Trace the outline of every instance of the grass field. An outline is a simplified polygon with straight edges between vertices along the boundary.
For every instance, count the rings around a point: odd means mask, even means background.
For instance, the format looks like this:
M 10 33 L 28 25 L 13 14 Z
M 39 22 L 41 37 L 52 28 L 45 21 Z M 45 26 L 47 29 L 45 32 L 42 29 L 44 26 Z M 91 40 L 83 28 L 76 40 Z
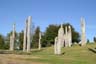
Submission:
M 96 44 L 87 44 L 87 45 L 82 47 L 78 45 L 75 45 L 69 48 L 62 48 L 62 53 L 64 54 L 60 55 L 54 55 L 54 52 L 53 47 L 50 47 L 44 48 L 41 50 L 40 51 L 35 49 L 31 51 L 33 52 L 29 53 L 23 53 L 20 51 L 15 51 L 9 54 L 8 53 L 4 53 L 0 54 L 0 64 L 96 64 L 96 48 L 95 50 Z

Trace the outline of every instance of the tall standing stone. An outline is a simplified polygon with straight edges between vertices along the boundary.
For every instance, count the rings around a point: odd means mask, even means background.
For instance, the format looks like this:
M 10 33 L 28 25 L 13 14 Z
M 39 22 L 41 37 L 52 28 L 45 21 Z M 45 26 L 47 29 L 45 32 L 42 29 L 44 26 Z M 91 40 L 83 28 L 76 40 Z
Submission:
M 28 23 L 27 36 L 27 52 L 30 52 L 30 48 L 31 40 L 31 25 L 32 17 L 30 15 L 28 18 Z
M 59 36 L 55 37 L 54 48 L 54 54 L 61 54 L 61 49 L 65 44 L 65 47 L 71 47 L 72 43 L 72 36 L 71 27 L 69 25 L 67 29 L 67 25 L 65 28 L 65 34 L 64 31 L 62 23 L 61 26 L 59 30 L 58 31 L 58 35 Z
M 68 45 L 68 36 L 67 25 L 65 28 L 65 47 L 69 46 Z
M 64 36 L 64 31 L 62 23 L 61 26 L 59 30 L 58 31 L 58 37 L 57 46 L 58 44 L 57 49 L 57 54 L 61 54 L 61 49 L 63 45 L 62 44 L 64 43 L 63 36 L 64 38 L 63 34 Z
M 10 50 L 13 51 L 14 50 L 14 46 L 15 38 L 15 24 L 13 24 L 13 28 L 12 35 L 10 35 Z
M 86 34 L 85 23 L 85 19 L 83 18 L 81 18 L 81 33 L 82 31 L 81 36 L 81 46 L 86 45 Z
M 41 47 L 41 32 L 39 32 L 39 46 L 38 44 L 39 48 L 38 48 L 40 51 Z
M 63 25 L 62 23 L 61 26 L 59 30 L 58 31 L 58 40 L 61 41 L 61 47 L 65 46 L 64 45 L 64 38 L 63 40 L 64 36 L 64 32 Z
M 26 47 L 27 41 L 27 29 L 28 21 L 26 20 L 25 24 L 24 35 L 23 46 L 23 51 L 26 51 L 26 49 L 27 45 Z
M 10 35 L 10 51 L 14 50 L 13 49 L 12 44 L 13 46 L 12 39 L 12 35 Z
M 58 37 L 55 37 L 54 48 L 54 54 L 57 54 L 58 50 L 57 52 L 57 48 L 58 44 L 57 46 L 58 41 Z
M 32 18 L 33 17 L 29 16 L 26 21 L 25 25 L 24 34 L 23 47 L 23 51 L 25 51 L 30 52 L 30 48 L 31 40 L 31 24 Z
M 68 39 L 69 47 L 71 47 L 72 43 L 72 33 L 71 28 L 72 27 L 68 26 L 69 29 L 68 34 Z

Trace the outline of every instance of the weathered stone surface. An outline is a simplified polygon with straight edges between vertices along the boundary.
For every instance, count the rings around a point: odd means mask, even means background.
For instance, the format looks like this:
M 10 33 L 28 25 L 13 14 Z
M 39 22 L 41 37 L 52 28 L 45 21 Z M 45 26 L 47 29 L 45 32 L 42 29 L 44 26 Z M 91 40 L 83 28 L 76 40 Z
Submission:
M 10 49 L 12 52 L 13 48 L 12 37 L 10 34 Z
M 58 31 L 58 35 L 55 39 L 54 46 L 54 54 L 61 54 L 61 48 L 65 46 L 66 47 L 71 47 L 72 43 L 72 38 L 71 27 L 69 26 L 67 30 L 67 27 L 65 29 L 65 34 L 64 32 L 63 25 L 61 25 L 60 29 Z M 69 32 L 68 30 L 69 29 Z
M 64 38 L 64 31 L 62 23 L 61 26 L 59 30 L 58 31 L 58 42 L 60 42 L 62 48 L 64 45 L 64 41 L 63 36 Z
M 68 43 L 69 45 L 67 46 L 71 47 L 72 43 L 72 35 L 71 28 L 72 27 L 68 26 L 69 30 L 68 35 Z
M 23 47 L 23 51 L 25 51 L 30 52 L 30 48 L 31 40 L 31 25 L 32 17 L 30 15 L 26 21 L 25 25 L 26 25 L 24 30 L 24 34 Z
M 28 18 L 28 23 L 27 36 L 27 52 L 30 52 L 30 48 L 31 40 L 31 25 L 32 17 L 30 15 Z
M 54 54 L 57 54 L 57 45 L 58 39 L 59 38 L 55 37 L 54 49 Z
M 65 47 L 69 46 L 68 45 L 68 33 L 67 29 L 68 30 L 66 25 L 65 30 L 65 37 L 64 35 L 65 39 L 64 42 L 65 40 Z
M 26 38 L 27 34 L 27 27 L 28 21 L 26 20 L 24 32 L 24 36 L 23 45 L 23 51 L 25 51 L 27 46 L 26 47 L 27 41 L 27 36 Z
M 15 24 L 13 24 L 13 28 L 12 35 L 10 35 L 10 50 L 13 51 L 14 50 L 14 46 L 15 38 Z
M 83 18 L 81 18 L 81 46 L 86 45 L 86 32 L 85 23 L 85 19 Z
M 41 32 L 39 32 L 39 43 L 38 47 L 39 46 L 38 48 L 40 51 L 41 47 Z

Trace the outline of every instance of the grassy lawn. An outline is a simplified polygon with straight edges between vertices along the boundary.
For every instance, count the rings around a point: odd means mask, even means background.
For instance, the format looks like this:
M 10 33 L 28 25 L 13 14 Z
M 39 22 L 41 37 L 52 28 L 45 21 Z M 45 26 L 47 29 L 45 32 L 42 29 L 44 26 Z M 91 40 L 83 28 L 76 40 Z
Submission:
M 50 47 L 44 48 L 41 50 L 40 51 L 35 49 L 33 50 L 31 51 L 33 52 L 26 54 L 28 53 L 23 53 L 20 51 L 15 51 L 11 54 L 0 54 L 0 60 L 1 60 L 5 59 L 6 61 L 6 59 L 10 61 L 10 63 L 12 59 L 14 63 L 15 62 L 19 62 L 15 64 L 25 64 L 23 63 L 27 64 L 25 63 L 30 64 L 96 64 L 96 48 L 95 50 L 96 44 L 87 44 L 87 45 L 82 47 L 78 45 L 75 45 L 69 48 L 62 48 L 62 53 L 64 54 L 60 55 L 54 55 L 54 52 L 53 47 Z

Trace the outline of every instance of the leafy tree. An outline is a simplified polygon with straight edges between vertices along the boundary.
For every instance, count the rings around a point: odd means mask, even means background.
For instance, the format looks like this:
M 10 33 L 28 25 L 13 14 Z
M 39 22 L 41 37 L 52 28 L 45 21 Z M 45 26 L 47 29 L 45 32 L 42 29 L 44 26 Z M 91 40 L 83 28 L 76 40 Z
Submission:
M 51 24 L 53 25 L 49 25 L 46 30 L 42 38 L 42 45 L 45 46 L 49 46 L 54 43 L 54 38 L 57 36 L 58 32 L 58 27 L 59 26 L 55 25 Z
M 42 47 L 46 47 L 47 45 L 48 44 L 44 35 L 44 32 L 41 39 L 41 41 Z
M 37 27 L 33 36 L 32 42 L 32 46 L 33 48 L 37 48 L 38 47 L 39 35 L 40 29 L 41 28 Z
M 72 33 L 72 41 L 73 43 L 76 42 L 78 43 L 80 40 L 80 36 L 78 32 L 74 31 Z
M 90 43 L 89 39 L 87 39 L 87 43 Z
M 71 24 L 67 23 L 62 25 L 64 26 L 63 27 L 65 31 L 65 27 L 66 25 L 68 29 L 68 26 L 71 26 L 72 34 L 72 43 L 77 42 L 81 41 L 80 40 L 80 36 L 78 32 L 76 32 L 74 28 Z
M 19 33 L 19 37 L 18 37 L 20 45 L 19 43 L 20 46 L 20 49 L 23 49 L 23 41 L 24 35 L 24 31 L 23 30 Z
M 0 49 L 4 49 L 4 38 L 1 34 L 0 37 Z
M 93 39 L 96 44 L 96 37 L 93 38 L 95 39 Z
M 5 49 L 9 49 L 10 45 L 10 35 L 12 35 L 12 31 L 8 33 L 7 34 L 5 41 Z M 18 33 L 16 31 L 15 34 L 15 42 L 14 47 L 17 43 L 16 42 L 17 36 L 18 38 Z M 16 48 L 15 46 L 14 48 Z
M 60 27 L 60 25 L 54 25 L 52 24 L 47 27 L 45 32 L 42 38 L 42 45 L 45 46 L 49 46 L 53 44 L 54 44 L 54 39 L 58 34 L 58 30 Z M 68 26 L 66 27 L 71 26 L 72 32 L 72 42 L 79 42 L 80 40 L 80 36 L 78 32 L 76 32 L 72 25 L 68 23 L 64 24 L 63 23 L 64 33 L 65 31 L 65 27 Z
M 8 37 L 4 37 L 4 42 L 3 49 L 9 49 L 9 42 L 7 38 Z
M 9 49 L 10 45 L 10 35 L 12 35 L 12 31 L 8 33 L 7 34 L 7 35 L 5 39 L 5 44 L 6 42 L 5 46 L 6 48 L 4 49 Z

